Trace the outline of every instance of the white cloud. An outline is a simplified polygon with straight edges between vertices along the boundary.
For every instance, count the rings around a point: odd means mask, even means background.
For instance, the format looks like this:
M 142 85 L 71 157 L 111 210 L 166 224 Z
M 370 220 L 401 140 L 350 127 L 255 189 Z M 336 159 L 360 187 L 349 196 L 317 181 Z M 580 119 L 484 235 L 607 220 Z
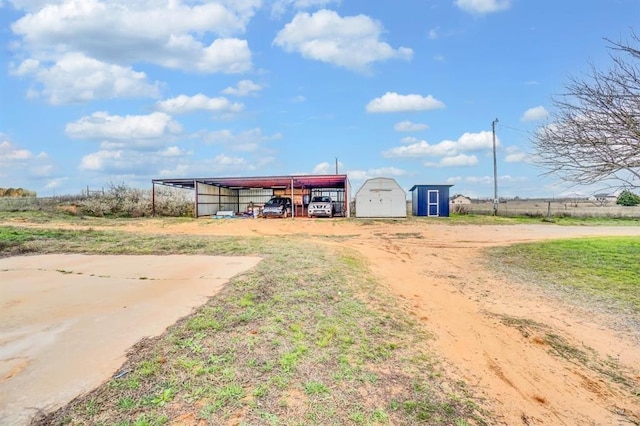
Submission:
M 422 111 L 445 108 L 445 104 L 434 98 L 431 94 L 425 97 L 417 94 L 401 95 L 394 92 L 388 92 L 381 97 L 371 100 L 366 106 L 367 112 L 374 113 L 400 112 L 415 111 Z
M 89 0 L 77 1 L 64 1 L 57 2 L 44 2 L 32 8 L 29 13 L 12 25 L 12 30 L 18 34 L 25 34 L 27 41 L 35 44 L 41 42 L 47 44 L 46 38 L 67 42 L 71 40 L 73 34 L 82 34 L 94 30 L 96 35 L 102 33 L 109 35 L 108 28 L 117 40 L 129 38 L 133 41 L 142 38 L 152 39 L 169 34 L 179 34 L 191 32 L 211 32 L 224 36 L 244 32 L 247 24 L 261 4 L 260 0 L 242 1 L 212 2 L 190 6 L 189 1 L 171 0 L 139 0 L 126 2 Z
M 191 155 L 193 153 L 190 151 L 186 151 L 176 146 L 171 146 L 160 152 L 159 155 L 163 157 L 182 157 L 187 155 Z
M 403 176 L 407 174 L 405 170 L 393 167 L 381 167 L 383 168 L 368 169 L 366 174 L 373 176 Z
M 234 157 L 223 154 L 219 154 L 214 158 L 214 162 L 220 165 L 229 166 L 245 165 L 247 162 L 244 158 L 240 157 Z
M 493 178 L 489 176 L 469 176 L 465 178 L 465 182 L 469 183 L 478 184 L 483 184 L 485 185 L 494 183 L 493 182 Z
M 471 133 L 467 132 L 462 135 L 458 140 L 458 149 L 465 151 L 479 151 L 493 148 L 493 136 L 492 132 L 486 131 L 482 131 L 477 133 Z M 500 145 L 499 137 L 496 136 L 496 146 Z
M 111 163 L 122 162 L 123 158 L 123 151 L 108 151 L 104 150 L 93 153 L 87 155 L 82 158 L 79 168 L 86 171 L 100 171 L 105 168 L 107 163 Z
M 505 158 L 505 162 L 512 163 L 526 162 L 529 158 L 529 155 L 521 150 L 519 147 L 514 146 L 510 146 L 506 148 L 507 154 Z
M 141 151 L 126 149 L 102 149 L 84 156 L 81 160 L 79 166 L 79 170 L 85 172 L 94 172 L 97 176 L 102 175 L 106 179 L 115 180 L 118 176 L 124 178 L 128 181 L 133 180 L 142 180 L 146 177 L 154 176 L 157 172 L 158 168 L 167 163 L 175 164 L 181 158 L 173 157 L 167 157 L 162 154 L 166 151 L 151 151 L 149 150 Z
M 214 40 L 209 46 L 204 46 L 189 35 L 179 37 L 171 36 L 166 46 L 166 53 L 150 61 L 171 68 L 204 73 L 242 73 L 251 69 L 251 54 L 247 41 L 234 38 Z
M 61 177 L 59 178 L 55 178 L 48 180 L 44 187 L 46 189 L 55 189 L 60 187 L 70 179 L 67 177 Z
M 515 183 L 524 182 L 528 180 L 528 178 L 523 176 L 518 177 L 514 177 L 510 175 L 501 175 L 503 176 L 498 176 L 498 180 L 499 182 L 508 183 Z
M 259 91 L 263 88 L 261 85 L 257 84 L 250 80 L 242 80 L 237 83 L 237 87 L 228 87 L 221 92 L 229 95 L 242 96 L 249 96 L 254 94 Z
M 33 59 L 27 59 L 11 72 L 15 75 L 22 76 L 31 76 L 43 86 L 42 90 L 31 88 L 30 97 L 46 97 L 50 103 L 55 105 L 89 101 L 97 99 L 127 98 L 140 97 L 159 97 L 159 83 L 150 84 L 145 73 L 135 71 L 131 68 L 103 62 L 88 57 L 80 53 L 67 53 L 50 66 Z
M 114 116 L 110 115 L 106 112 L 96 112 L 91 115 L 83 117 L 77 121 L 67 124 L 65 129 L 66 133 L 69 137 L 80 139 L 116 139 L 120 140 L 143 139 L 154 139 L 161 138 L 169 134 L 181 132 L 181 126 L 176 122 L 167 114 L 160 112 L 155 112 L 148 115 L 140 115 Z
M 410 121 L 403 121 L 395 124 L 393 129 L 399 132 L 413 132 L 420 131 L 428 129 L 428 125 L 420 123 L 414 123 Z
M 419 157 L 452 155 L 456 153 L 456 143 L 451 141 L 443 141 L 437 144 L 432 145 L 423 140 L 418 142 L 408 145 L 393 148 L 387 151 L 383 152 L 383 156 L 387 158 L 404 157 Z
M 533 108 L 528 109 L 521 117 L 521 121 L 526 122 L 543 120 L 549 117 L 549 112 L 542 106 L 538 106 Z
M 316 8 L 323 8 L 335 3 L 335 4 L 339 4 L 342 0 L 274 0 L 272 4 L 272 16 L 276 17 L 280 17 L 289 9 L 296 9 L 298 10 Z
M 272 135 L 264 135 L 261 127 L 252 129 L 237 133 L 227 129 L 210 132 L 204 135 L 203 138 L 207 143 L 218 144 L 224 144 L 230 149 L 236 151 L 254 152 L 261 148 L 264 142 L 272 141 L 281 139 L 282 135 L 279 132 Z
M 50 176 L 54 171 L 54 166 L 49 157 L 44 151 L 36 155 L 32 151 L 17 146 L 6 140 L 0 140 L 0 175 L 2 179 L 0 186 L 7 187 L 20 187 L 33 190 L 32 181 L 37 181 Z
M 36 165 L 32 167 L 29 169 L 31 176 L 36 177 L 49 177 L 52 173 L 55 167 L 51 164 L 44 164 L 42 165 Z
M 24 149 L 20 149 L 16 147 L 7 141 L 3 141 L 0 145 L 0 164 L 5 164 L 11 162 L 26 160 L 33 158 L 33 154 L 31 151 Z
M 362 170 L 352 170 L 347 172 L 348 177 L 350 181 L 352 184 L 362 182 L 370 178 L 366 171 Z
M 158 171 L 154 171 L 154 175 L 159 175 L 165 177 L 200 176 L 235 175 L 244 174 L 258 169 L 272 162 L 275 158 L 268 156 L 261 156 L 258 158 L 247 158 L 240 156 L 235 156 L 222 152 L 207 158 L 198 157 L 189 161 L 185 159 L 172 158 L 164 162 Z
M 233 103 L 224 97 L 210 98 L 200 93 L 193 96 L 182 95 L 156 103 L 156 109 L 169 114 L 186 114 L 197 111 L 208 111 L 218 113 L 234 113 L 241 112 L 244 108 L 243 103 Z
M 188 71 L 209 72 L 242 72 L 251 68 L 251 54 L 246 41 L 228 36 L 245 32 L 247 24 L 261 4 L 260 0 L 213 2 L 201 4 L 178 0 L 140 0 L 127 2 L 88 0 L 78 1 L 67 0 L 55 3 L 19 4 L 30 12 L 26 14 L 12 25 L 13 33 L 21 37 L 21 46 L 38 60 L 54 60 L 61 55 L 71 52 L 77 52 L 100 61 L 122 65 L 140 62 L 145 62 Z M 210 41 L 212 34 L 222 37 Z
M 426 167 L 467 167 L 474 166 L 478 164 L 478 160 L 475 155 L 471 155 L 459 154 L 460 155 L 446 157 L 442 158 L 439 162 L 435 163 L 431 162 L 425 162 L 424 165 Z
M 311 15 L 307 13 L 299 13 L 279 32 L 272 43 L 288 52 L 299 52 L 304 58 L 316 60 L 360 72 L 368 72 L 371 63 L 393 59 L 399 59 L 410 60 L 413 54 L 411 49 L 403 47 L 395 49 L 388 44 L 380 40 L 383 29 L 380 23 L 364 15 L 342 17 L 332 10 L 321 10 Z
M 510 8 L 511 4 L 511 0 L 456 0 L 455 3 L 459 8 L 467 12 L 481 14 L 496 12 L 506 10 Z
M 428 37 L 429 39 L 434 40 L 438 38 L 439 37 L 439 33 L 438 35 L 439 28 L 433 28 L 429 30 Z
M 383 152 L 383 156 L 388 158 L 405 157 L 412 158 L 428 157 L 432 156 L 441 157 L 453 157 L 458 156 L 461 152 L 474 151 L 479 151 L 492 149 L 493 145 L 492 133 L 487 131 L 483 131 L 476 133 L 464 133 L 457 141 L 445 140 L 433 145 L 424 140 L 418 140 L 415 138 L 404 138 L 403 143 L 411 142 L 407 145 L 399 146 Z M 499 138 L 496 138 L 496 147 L 500 144 Z
M 227 155 L 221 153 L 215 157 L 211 163 L 211 168 L 219 173 L 225 172 L 244 172 L 256 169 L 256 166 L 243 157 L 236 157 Z
M 408 174 L 405 170 L 393 167 L 383 167 L 379 168 L 374 168 L 366 170 L 352 170 L 346 171 L 349 179 L 352 183 L 354 182 L 359 183 L 371 178 L 380 177 L 395 177 L 404 176 Z
M 363 181 L 370 178 L 383 176 L 390 177 L 404 176 L 408 174 L 405 170 L 393 167 L 382 167 L 380 168 L 373 168 L 366 170 L 351 170 L 345 171 L 351 181 L 356 182 Z M 335 163 L 323 162 L 316 165 L 311 174 L 318 175 L 335 174 Z M 346 173 L 342 171 L 345 168 L 343 162 L 338 162 L 339 173 Z
M 317 175 L 323 175 L 334 174 L 335 172 L 335 163 L 331 164 L 327 162 L 323 162 L 318 164 L 313 168 L 312 174 Z M 338 168 L 340 169 L 343 165 L 341 162 L 338 162 Z

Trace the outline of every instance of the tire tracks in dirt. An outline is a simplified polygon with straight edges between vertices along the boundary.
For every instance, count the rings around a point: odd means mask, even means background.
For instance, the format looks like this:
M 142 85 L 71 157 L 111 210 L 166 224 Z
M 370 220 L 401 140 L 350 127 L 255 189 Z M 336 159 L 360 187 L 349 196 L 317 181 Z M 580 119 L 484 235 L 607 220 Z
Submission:
M 470 230 L 451 228 L 440 234 L 411 229 L 415 236 L 398 238 L 380 231 L 346 241 L 346 245 L 360 252 L 368 261 L 371 268 L 393 292 L 406 301 L 407 309 L 437 337 L 431 344 L 448 366 L 449 373 L 462 378 L 484 397 L 500 422 L 506 425 L 560 424 L 564 425 L 587 424 L 612 425 L 640 422 L 640 399 L 625 388 L 573 360 L 553 355 L 542 336 L 525 336 L 517 329 L 500 322 L 500 316 L 515 317 L 543 325 L 579 349 L 585 340 L 597 347 L 596 353 L 603 358 L 616 356 L 616 352 L 625 352 L 629 367 L 640 365 L 639 350 L 615 333 L 540 294 L 525 294 L 526 290 L 494 276 L 481 266 L 478 254 L 483 247 L 539 239 L 560 237 L 556 231 L 524 239 L 514 228 Z M 512 235 L 488 240 L 485 234 L 507 230 Z

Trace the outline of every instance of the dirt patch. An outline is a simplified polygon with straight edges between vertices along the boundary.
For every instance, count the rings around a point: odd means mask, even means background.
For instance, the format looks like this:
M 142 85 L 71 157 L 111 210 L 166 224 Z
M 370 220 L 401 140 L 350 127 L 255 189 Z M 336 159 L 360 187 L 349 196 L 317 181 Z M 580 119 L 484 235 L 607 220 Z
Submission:
M 546 239 L 614 235 L 640 235 L 640 227 L 564 227 L 552 225 L 530 225 L 486 226 L 437 224 L 412 220 L 390 222 L 338 220 L 200 220 L 168 226 L 161 221 L 151 220 L 127 224 L 117 229 L 146 233 L 248 236 L 269 236 L 282 235 L 335 247 L 348 247 L 360 253 L 386 288 L 396 296 L 408 314 L 415 316 L 436 339 L 430 343 L 453 375 L 460 377 L 480 394 L 495 413 L 497 422 L 508 425 L 567 424 L 620 424 L 640 422 L 640 398 L 635 390 L 640 384 L 637 367 L 640 363 L 639 329 L 613 329 L 606 313 L 594 313 L 526 286 L 495 275 L 485 268 L 480 252 L 486 247 Z M 589 354 L 593 359 L 610 360 L 625 374 L 626 385 L 569 356 L 560 356 L 550 349 L 549 337 L 560 336 L 564 345 Z M 526 335 L 512 323 L 506 323 L 500 318 L 511 318 L 542 325 Z

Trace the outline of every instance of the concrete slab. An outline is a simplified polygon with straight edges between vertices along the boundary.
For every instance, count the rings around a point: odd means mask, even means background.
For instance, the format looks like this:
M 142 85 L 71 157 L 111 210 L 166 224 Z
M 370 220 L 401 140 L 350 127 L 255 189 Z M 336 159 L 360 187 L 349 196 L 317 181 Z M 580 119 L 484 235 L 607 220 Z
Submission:
M 14 257 L 0 259 L 0 424 L 27 424 L 38 409 L 50 409 L 61 406 L 80 394 L 94 388 L 114 373 L 124 363 L 126 350 L 143 337 L 159 335 L 170 325 L 207 301 L 232 277 L 255 266 L 261 259 L 254 257 L 182 256 L 98 256 L 72 254 Z

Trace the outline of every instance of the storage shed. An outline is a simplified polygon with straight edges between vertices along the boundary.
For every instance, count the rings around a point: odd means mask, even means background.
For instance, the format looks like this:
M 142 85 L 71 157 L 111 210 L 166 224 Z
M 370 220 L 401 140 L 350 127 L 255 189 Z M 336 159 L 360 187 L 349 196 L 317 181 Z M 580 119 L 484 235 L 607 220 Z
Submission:
M 380 177 L 367 180 L 356 194 L 356 217 L 365 218 L 406 218 L 407 213 L 406 204 L 406 193 L 393 178 L 389 178 Z
M 451 185 L 415 185 L 409 190 L 412 194 L 412 215 L 417 216 L 444 217 L 449 217 L 449 193 Z

